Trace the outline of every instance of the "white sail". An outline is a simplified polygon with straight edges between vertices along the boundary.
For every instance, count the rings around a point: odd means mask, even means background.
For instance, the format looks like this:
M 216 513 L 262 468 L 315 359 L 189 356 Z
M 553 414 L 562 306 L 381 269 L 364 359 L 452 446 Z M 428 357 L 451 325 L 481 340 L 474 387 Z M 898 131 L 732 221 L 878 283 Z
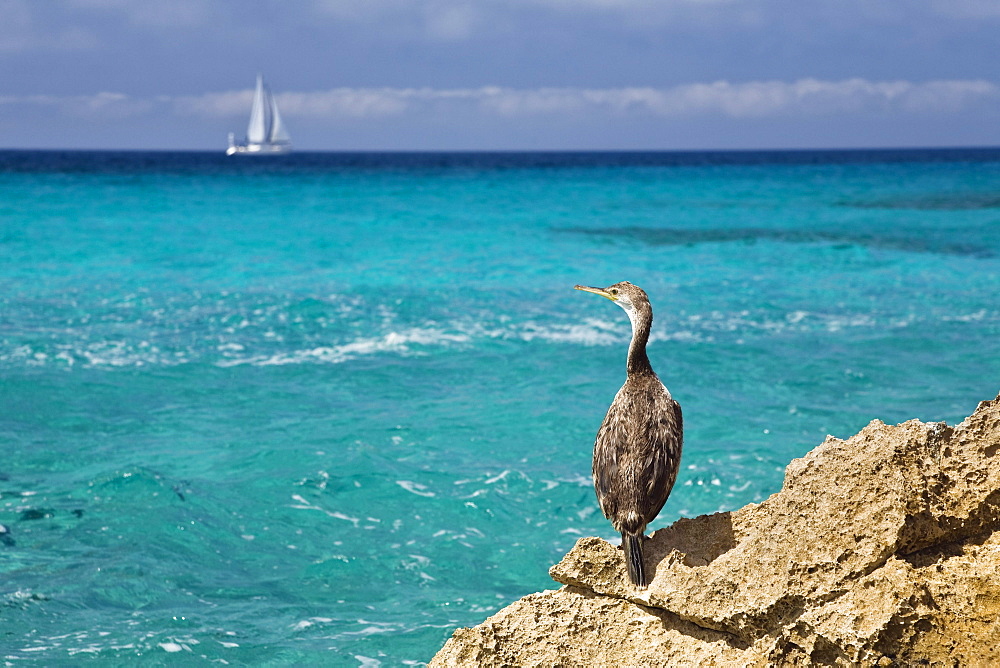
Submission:
M 274 99 L 269 89 L 264 83 L 262 76 L 258 74 L 245 143 L 235 145 L 231 133 L 227 155 L 246 154 L 255 154 L 262 155 L 287 153 L 291 151 L 290 137 L 282 122 Z
M 271 121 L 268 141 L 272 143 L 286 143 L 290 141 L 290 136 L 282 124 L 277 105 L 269 90 L 268 97 Z
M 247 141 L 250 143 L 264 143 L 267 139 L 268 134 L 267 129 L 267 106 L 265 103 L 265 92 L 262 77 L 258 75 L 247 133 Z

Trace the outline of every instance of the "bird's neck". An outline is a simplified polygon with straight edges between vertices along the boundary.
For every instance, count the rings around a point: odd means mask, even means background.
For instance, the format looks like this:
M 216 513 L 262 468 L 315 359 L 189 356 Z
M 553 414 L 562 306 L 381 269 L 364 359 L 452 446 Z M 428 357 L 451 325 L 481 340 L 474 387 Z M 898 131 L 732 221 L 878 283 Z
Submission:
M 632 326 L 632 337 L 628 352 L 627 365 L 627 372 L 629 376 L 645 374 L 654 374 L 646 350 L 646 346 L 648 342 L 652 321 L 652 312 L 648 307 L 644 309 L 627 310 Z

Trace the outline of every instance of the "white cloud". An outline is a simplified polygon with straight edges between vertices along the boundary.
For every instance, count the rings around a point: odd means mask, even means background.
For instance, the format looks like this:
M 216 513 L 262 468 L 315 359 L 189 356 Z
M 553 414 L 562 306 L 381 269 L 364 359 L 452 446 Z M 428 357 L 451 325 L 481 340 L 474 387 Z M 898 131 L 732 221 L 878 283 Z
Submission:
M 196 96 L 179 96 L 175 97 L 163 96 L 157 99 L 162 103 L 173 106 L 175 110 L 184 115 L 229 116 L 247 112 L 250 107 L 253 94 L 251 90 L 231 91 L 204 94 Z
M 284 116 L 317 117 L 334 116 L 359 118 L 400 114 L 412 107 L 411 100 L 420 97 L 420 93 L 412 89 L 396 89 L 338 88 L 333 90 L 306 93 L 288 92 L 275 95 L 281 111 Z M 170 104 L 181 114 L 223 117 L 248 114 L 252 98 L 252 90 L 206 93 L 199 96 L 185 96 L 173 98 L 163 97 L 161 101 Z
M 291 118 L 376 118 L 442 112 L 470 115 L 485 114 L 503 117 L 640 115 L 673 118 L 706 114 L 734 118 L 755 118 L 805 116 L 852 113 L 937 114 L 959 111 L 979 103 L 1000 101 L 1000 85 L 984 80 L 945 80 L 917 83 L 905 81 L 874 82 L 859 78 L 838 81 L 817 80 L 695 83 L 666 88 L 638 87 L 595 89 L 560 87 L 521 89 L 491 86 L 447 89 L 423 88 L 338 88 L 325 91 L 277 93 L 276 98 L 284 116 Z M 198 96 L 163 96 L 153 99 L 134 98 L 124 94 L 104 92 L 87 96 L 0 96 L 0 105 L 28 105 L 57 107 L 69 114 L 140 115 L 161 107 L 183 116 L 236 117 L 247 115 L 251 100 L 251 90 L 206 93 Z
M 66 116 L 109 118 L 120 119 L 144 115 L 153 110 L 156 106 L 154 101 L 142 98 L 135 98 L 122 93 L 108 92 L 100 92 L 91 95 L 56 96 L 52 95 L 0 96 L 0 107 L 54 108 Z
M 733 84 L 724 80 L 707 84 L 693 84 L 650 93 L 648 104 L 650 108 L 665 115 L 712 112 L 734 117 L 757 117 L 796 113 L 820 114 L 882 109 L 895 104 L 903 97 L 928 86 L 901 81 L 887 82 L 873 82 L 855 78 L 841 81 L 824 81 L 813 79 L 803 79 L 793 82 L 769 81 Z M 960 87 L 967 82 L 954 82 Z
M 408 100 L 414 96 L 414 91 L 407 89 L 367 89 L 340 88 L 316 93 L 287 93 L 276 96 L 282 110 L 293 116 L 297 115 L 320 117 L 332 115 L 356 118 L 378 117 L 403 113 L 409 108 Z
M 874 82 L 859 78 L 836 81 L 805 79 L 792 82 L 772 81 L 737 83 L 722 81 L 682 85 L 668 88 L 636 87 L 597 89 L 551 87 L 530 89 L 491 87 L 447 89 L 417 88 L 344 88 L 308 93 L 283 93 L 276 95 L 283 112 L 288 116 L 335 117 L 382 117 L 429 109 L 472 109 L 507 117 L 584 113 L 595 114 L 642 114 L 671 117 L 699 114 L 714 114 L 737 118 L 867 112 L 941 113 L 959 110 L 977 102 L 1000 98 L 1000 86 L 985 80 L 956 80 L 915 83 L 904 81 Z M 249 105 L 249 91 L 212 95 L 177 100 L 179 108 L 189 113 L 216 115 L 244 114 Z
M 932 81 L 919 86 L 915 86 L 908 90 L 902 103 L 910 110 L 917 111 L 946 112 L 958 110 L 980 99 L 989 99 L 996 98 L 998 93 L 998 86 L 985 80 L 958 81 Z

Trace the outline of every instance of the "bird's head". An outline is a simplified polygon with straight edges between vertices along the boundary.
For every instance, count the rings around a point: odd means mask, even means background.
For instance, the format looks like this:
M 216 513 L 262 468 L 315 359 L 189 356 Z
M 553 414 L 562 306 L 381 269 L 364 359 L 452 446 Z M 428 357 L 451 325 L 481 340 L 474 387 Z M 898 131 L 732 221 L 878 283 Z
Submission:
M 649 305 L 649 298 L 643 289 L 627 281 L 623 281 L 604 288 L 590 287 L 576 284 L 575 289 L 600 295 L 614 302 L 623 308 L 627 312 L 636 310 L 643 305 Z
M 611 300 L 625 310 L 635 331 L 638 322 L 649 324 L 652 318 L 652 311 L 648 297 L 643 289 L 627 281 L 623 281 L 604 288 L 600 288 L 576 285 L 575 289 L 597 294 Z

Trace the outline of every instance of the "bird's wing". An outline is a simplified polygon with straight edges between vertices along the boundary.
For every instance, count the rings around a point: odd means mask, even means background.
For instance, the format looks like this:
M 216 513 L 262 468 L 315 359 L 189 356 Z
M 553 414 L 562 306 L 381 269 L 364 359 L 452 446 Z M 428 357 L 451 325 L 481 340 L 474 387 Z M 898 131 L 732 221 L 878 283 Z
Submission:
M 616 515 L 618 497 L 613 493 L 619 481 L 620 453 L 627 443 L 628 431 L 624 423 L 624 411 L 617 395 L 598 431 L 595 442 L 593 457 L 593 471 L 595 491 L 603 514 L 609 519 Z
M 616 525 L 638 521 L 643 526 L 656 517 L 662 508 L 675 482 L 681 453 L 683 425 L 680 407 L 656 380 L 656 384 L 618 392 L 598 432 L 594 448 L 593 472 L 596 495 L 604 515 Z M 637 512 L 638 516 L 627 520 L 630 511 Z
M 646 522 L 650 522 L 659 514 L 669 495 L 676 480 L 680 462 L 683 438 L 683 418 L 680 405 L 666 394 L 654 399 L 655 409 L 653 413 L 657 417 L 648 423 L 644 441 L 650 446 L 643 449 L 644 459 L 640 466 L 647 485 L 646 492 L 648 505 L 644 513 Z

